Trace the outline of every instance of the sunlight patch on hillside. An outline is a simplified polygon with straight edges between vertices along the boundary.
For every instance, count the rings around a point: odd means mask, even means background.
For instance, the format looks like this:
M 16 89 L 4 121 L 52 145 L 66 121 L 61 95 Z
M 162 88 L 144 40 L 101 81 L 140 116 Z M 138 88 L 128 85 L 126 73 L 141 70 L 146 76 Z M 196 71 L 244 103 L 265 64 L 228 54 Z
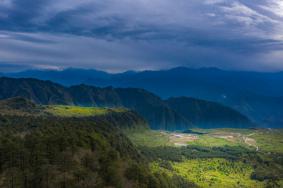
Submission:
M 91 107 L 87 107 L 71 106 L 57 105 L 53 105 L 51 106 L 47 106 L 46 111 L 52 114 L 53 115 L 67 117 L 80 117 L 95 116 L 104 115 L 112 112 L 116 112 L 118 113 L 127 111 L 125 110 L 127 109 L 119 108 L 109 108 Z

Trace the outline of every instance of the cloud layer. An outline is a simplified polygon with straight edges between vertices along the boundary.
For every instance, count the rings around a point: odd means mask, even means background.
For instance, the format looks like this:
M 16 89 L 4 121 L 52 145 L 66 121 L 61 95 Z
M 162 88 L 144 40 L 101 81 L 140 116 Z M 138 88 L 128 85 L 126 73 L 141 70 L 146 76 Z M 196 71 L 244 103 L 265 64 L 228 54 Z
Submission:
M 148 69 L 157 69 L 178 66 L 191 66 L 195 67 L 208 66 L 215 66 L 228 69 L 261 70 L 283 70 L 283 2 L 278 0 L 159 0 L 61 0 L 0 0 L 0 62 L 5 65 L 25 67 L 50 68 L 73 67 L 96 68 L 111 71 L 121 71 L 131 69 L 139 70 Z

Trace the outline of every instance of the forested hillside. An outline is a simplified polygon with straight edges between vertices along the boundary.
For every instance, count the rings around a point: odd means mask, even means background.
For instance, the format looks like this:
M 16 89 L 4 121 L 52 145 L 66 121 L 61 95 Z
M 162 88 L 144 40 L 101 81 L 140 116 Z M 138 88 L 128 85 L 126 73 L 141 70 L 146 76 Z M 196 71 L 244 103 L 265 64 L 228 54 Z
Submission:
M 178 113 L 190 121 L 194 124 L 201 128 L 231 127 L 231 119 L 233 119 L 233 125 L 238 128 L 252 126 L 252 125 L 248 118 L 237 111 L 225 106 L 218 103 L 201 100 L 192 98 L 184 97 L 178 97 L 174 98 L 170 98 L 166 101 L 169 106 Z
M 125 107 L 135 111 L 145 118 L 148 122 L 151 128 L 155 129 L 174 130 L 184 130 L 196 126 L 200 126 L 197 124 L 193 125 L 191 119 L 178 112 L 167 104 L 168 103 L 154 94 L 143 89 L 131 88 L 114 88 L 112 87 L 102 88 L 84 85 L 81 85 L 66 87 L 47 81 L 43 81 L 34 79 L 24 79 L 0 78 L 0 99 L 3 99 L 20 96 L 31 100 L 39 104 L 63 104 L 83 106 L 94 107 L 94 106 L 101 107 Z M 243 121 L 239 121 L 239 113 L 234 113 L 227 117 L 222 117 L 230 124 L 226 123 L 228 127 L 242 127 L 251 126 L 251 124 L 247 118 Z M 222 109 L 222 112 L 210 112 L 215 115 L 217 113 L 221 121 L 221 114 L 226 111 L 233 111 L 227 107 Z M 188 107 L 188 113 L 191 110 L 197 110 L 193 105 Z M 206 113 L 210 113 L 209 109 Z
M 105 111 L 105 109 L 94 108 L 91 115 L 85 113 L 91 109 L 84 109 L 68 106 L 38 106 L 29 101 L 19 98 L 0 101 L 0 187 L 29 188 L 49 187 L 56 188 L 119 187 L 161 187 L 186 187 L 194 185 L 178 176 L 171 177 L 163 173 L 152 173 L 149 169 L 147 161 L 122 132 L 131 129 L 148 129 L 144 120 L 132 112 L 119 109 L 108 109 L 111 111 Z M 79 110 L 81 113 L 77 116 L 65 116 L 64 109 L 68 112 L 71 110 Z

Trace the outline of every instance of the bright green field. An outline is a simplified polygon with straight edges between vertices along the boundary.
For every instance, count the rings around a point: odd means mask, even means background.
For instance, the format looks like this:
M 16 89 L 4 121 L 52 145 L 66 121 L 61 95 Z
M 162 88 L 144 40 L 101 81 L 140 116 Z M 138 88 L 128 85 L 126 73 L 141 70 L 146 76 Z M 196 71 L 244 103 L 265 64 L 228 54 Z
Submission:
M 177 162 L 179 163 L 173 162 L 171 163 L 173 170 L 169 170 L 159 166 L 158 163 L 152 163 L 152 171 L 155 172 L 162 171 L 170 175 L 176 174 L 180 175 L 193 182 L 201 187 L 224 188 L 241 187 L 258 188 L 265 187 L 266 182 L 262 182 L 251 180 L 250 177 L 253 171 L 252 167 L 248 165 L 241 162 L 232 162 L 225 159 L 219 159 L 216 158 L 212 159 L 201 159 L 187 160 L 183 162 Z
M 51 105 L 46 107 L 45 111 L 52 114 L 58 116 L 69 117 L 73 117 L 92 116 L 103 115 L 112 112 L 125 112 L 126 110 L 127 109 L 119 108 L 109 108 L 91 107 L 85 107 L 73 106 L 55 105 Z

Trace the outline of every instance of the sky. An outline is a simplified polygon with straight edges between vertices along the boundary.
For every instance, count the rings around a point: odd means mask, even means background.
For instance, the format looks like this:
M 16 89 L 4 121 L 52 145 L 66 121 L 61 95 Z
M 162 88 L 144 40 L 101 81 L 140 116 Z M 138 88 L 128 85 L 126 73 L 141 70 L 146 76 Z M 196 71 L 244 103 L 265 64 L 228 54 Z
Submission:
M 57 70 L 72 67 L 97 69 L 112 72 L 119 72 L 129 70 L 148 70 L 165 69 L 179 66 L 196 67 L 215 67 L 232 70 L 277 71 L 283 71 L 283 0 L 58 0 L 0 0 L 0 72 L 11 71 L 18 71 L 26 69 L 51 69 Z

